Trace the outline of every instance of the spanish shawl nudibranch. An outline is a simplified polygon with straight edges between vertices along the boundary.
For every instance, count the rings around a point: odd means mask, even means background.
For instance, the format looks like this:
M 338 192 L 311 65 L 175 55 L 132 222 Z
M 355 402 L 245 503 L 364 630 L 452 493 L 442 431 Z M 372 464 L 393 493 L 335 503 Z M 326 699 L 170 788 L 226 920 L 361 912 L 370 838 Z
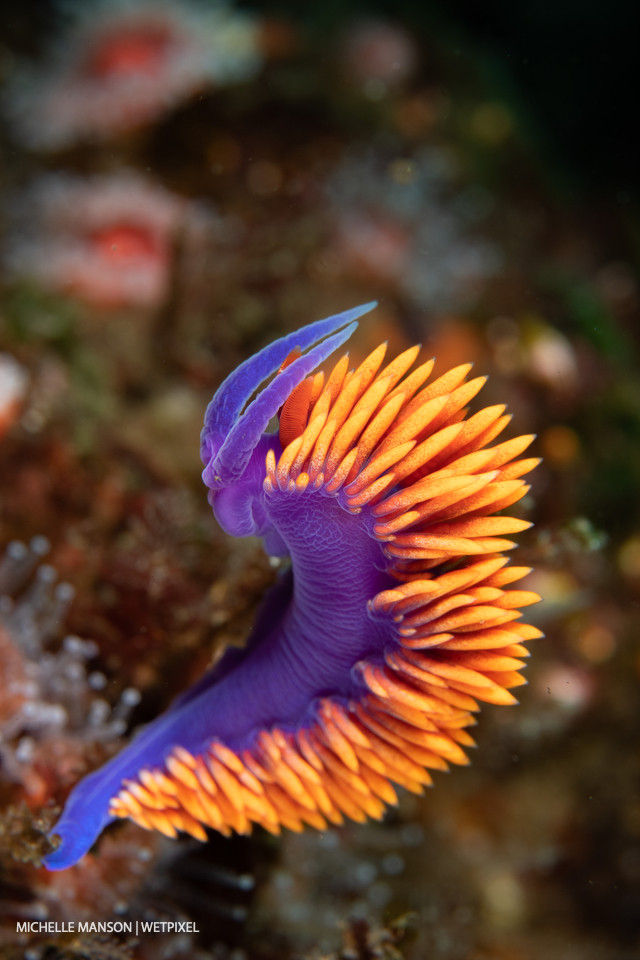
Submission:
M 520 607 L 540 599 L 531 592 L 506 588 L 529 570 L 510 566 L 501 552 L 515 545 L 502 537 L 529 527 L 524 520 L 492 515 L 520 499 L 528 488 L 521 478 L 538 460 L 516 459 L 533 439 L 527 435 L 489 446 L 509 421 L 502 405 L 489 407 L 465 419 L 466 407 L 486 378 L 466 379 L 471 365 L 459 366 L 425 386 L 433 360 L 408 373 L 420 350 L 414 346 L 382 368 L 386 345 L 381 345 L 352 372 L 344 355 L 327 377 L 313 370 L 353 334 L 356 319 L 375 305 L 367 304 L 308 326 L 269 345 L 232 372 L 207 407 L 201 450 L 210 502 L 221 526 L 232 536 L 261 535 L 270 554 L 291 558 L 291 566 L 264 603 L 247 648 L 229 650 L 215 667 L 131 742 L 131 746 L 76 786 L 55 829 L 62 842 L 44 861 L 51 870 L 76 864 L 111 820 L 125 817 L 174 837 L 179 830 L 205 840 L 205 828 L 246 833 L 256 822 L 271 831 L 341 823 L 344 818 L 379 818 L 397 798 L 392 782 L 418 793 L 432 780 L 428 771 L 468 762 L 463 749 L 474 743 L 467 731 L 480 702 L 514 704 L 510 689 L 522 683 L 523 642 L 540 635 L 536 628 L 516 622 Z M 279 433 L 266 432 L 270 420 L 279 413 Z

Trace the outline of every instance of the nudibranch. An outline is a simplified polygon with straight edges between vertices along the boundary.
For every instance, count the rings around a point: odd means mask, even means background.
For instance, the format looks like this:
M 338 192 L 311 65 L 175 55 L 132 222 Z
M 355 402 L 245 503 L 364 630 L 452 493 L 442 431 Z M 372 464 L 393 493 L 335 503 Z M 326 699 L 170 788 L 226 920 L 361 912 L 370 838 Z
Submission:
M 514 704 L 511 689 L 524 682 L 520 674 L 526 641 L 540 635 L 538 629 L 517 621 L 521 607 L 539 599 L 535 593 L 511 588 L 529 569 L 508 564 L 503 552 L 515 545 L 503 536 L 526 529 L 530 523 L 501 513 L 528 490 L 523 477 L 538 461 L 518 458 L 533 438 L 527 435 L 493 444 L 510 419 L 499 404 L 467 416 L 466 407 L 486 378 L 466 379 L 471 365 L 462 365 L 427 383 L 434 361 L 414 366 L 420 347 L 412 347 L 384 366 L 384 343 L 352 371 L 345 354 L 327 376 L 314 370 L 354 333 L 357 318 L 376 305 L 368 304 L 312 324 L 273 343 L 242 364 L 223 382 L 207 408 L 201 442 L 203 477 L 216 518 L 229 535 L 262 537 L 268 553 L 291 561 L 265 601 L 246 648 L 228 650 L 217 665 L 113 759 L 78 783 L 53 831 L 62 842 L 44 861 L 51 870 L 76 864 L 111 820 L 124 817 L 173 837 L 179 830 L 205 840 L 205 828 L 246 833 L 257 823 L 273 833 L 383 816 L 386 805 L 397 802 L 394 784 L 419 794 L 431 780 L 430 771 L 465 762 L 477 703 Z M 279 431 L 267 430 L 278 415 Z

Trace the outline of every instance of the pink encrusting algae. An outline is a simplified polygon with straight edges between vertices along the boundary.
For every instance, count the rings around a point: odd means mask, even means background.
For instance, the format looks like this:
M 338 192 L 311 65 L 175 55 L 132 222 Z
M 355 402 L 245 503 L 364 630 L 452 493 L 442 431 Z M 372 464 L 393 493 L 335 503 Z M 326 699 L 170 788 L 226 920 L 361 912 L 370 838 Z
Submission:
M 53 292 L 72 295 L 96 305 L 107 307 L 127 306 L 156 307 L 165 299 L 170 282 L 174 249 L 177 241 L 189 240 L 190 231 L 198 232 L 203 222 L 197 206 L 133 172 L 125 171 L 114 175 L 97 175 L 89 178 L 49 175 L 36 182 L 23 199 L 22 207 L 30 210 L 31 221 L 23 235 L 14 237 L 6 256 L 7 271 L 14 276 L 30 280 Z
M 0 440 L 16 419 L 19 413 L 27 391 L 28 375 L 25 369 L 9 354 L 0 353 Z
M 19 137 L 34 149 L 60 149 L 80 141 L 103 140 L 149 124 L 177 105 L 206 90 L 253 78 L 262 63 L 259 23 L 248 14 L 237 12 L 222 2 L 204 3 L 184 0 L 102 0 L 88 5 L 76 4 L 67 32 L 60 36 L 46 66 L 17 72 L 8 88 L 4 103 Z
M 355 21 L 348 27 L 341 45 L 341 65 L 348 79 L 360 86 L 364 94 L 371 99 L 379 99 L 388 92 L 401 86 L 411 77 L 417 66 L 419 59 L 418 49 L 409 32 L 400 26 L 384 20 L 365 19 Z
M 483 223 L 491 209 L 492 198 L 486 189 L 463 183 L 455 156 L 434 147 L 424 147 L 414 153 L 384 157 L 378 152 L 355 152 L 345 157 L 328 178 L 326 189 L 328 208 L 332 220 L 331 251 L 341 272 L 359 275 L 369 282 L 388 283 L 401 290 L 410 303 L 421 309 L 437 312 L 464 309 L 470 305 L 500 268 L 501 254 L 497 244 L 478 233 L 478 225 Z

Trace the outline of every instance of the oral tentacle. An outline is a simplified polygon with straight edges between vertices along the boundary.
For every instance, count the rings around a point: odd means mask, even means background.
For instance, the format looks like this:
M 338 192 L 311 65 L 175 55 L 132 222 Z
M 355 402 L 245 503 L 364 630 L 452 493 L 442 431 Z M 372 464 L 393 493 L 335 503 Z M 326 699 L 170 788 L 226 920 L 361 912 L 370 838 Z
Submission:
M 245 361 L 226 378 L 207 407 L 201 438 L 201 458 L 206 466 L 235 426 L 253 394 L 267 379 L 275 374 L 293 349 L 297 347 L 303 353 L 317 345 L 316 362 L 308 367 L 306 362 L 299 364 L 300 380 L 350 337 L 355 328 L 354 321 L 375 307 L 373 302 L 343 312 L 309 325 L 276 341 Z M 322 341 L 333 335 L 335 339 L 323 350 Z M 289 389 L 289 393 L 296 384 L 296 374 L 286 382 L 294 384 Z

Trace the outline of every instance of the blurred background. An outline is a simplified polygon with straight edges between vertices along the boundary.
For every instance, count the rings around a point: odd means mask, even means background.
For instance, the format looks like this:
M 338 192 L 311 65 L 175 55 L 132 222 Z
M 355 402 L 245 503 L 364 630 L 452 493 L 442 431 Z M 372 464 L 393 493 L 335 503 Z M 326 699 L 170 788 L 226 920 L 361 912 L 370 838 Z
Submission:
M 638 634 L 640 615 L 640 411 L 638 289 L 637 7 L 622 0 L 601 4 L 413 1 L 225 4 L 211 0 L 25 0 L 0 12 L 0 946 L 6 958 L 125 958 L 511 960 L 633 960 L 640 955 L 640 719 Z M 482 404 L 508 402 L 516 433 L 536 432 L 535 454 L 543 457 L 525 506 L 536 527 L 521 537 L 516 560 L 536 568 L 527 585 L 544 596 L 531 617 L 547 635 L 534 643 L 519 707 L 482 709 L 472 764 L 440 777 L 425 797 L 404 796 L 383 822 L 295 835 L 171 842 L 126 823 L 106 833 L 95 856 L 57 875 L 37 869 L 44 834 L 73 783 L 123 746 L 136 726 L 153 718 L 230 643 L 242 643 L 274 572 L 256 541 L 231 541 L 216 528 L 199 475 L 198 439 L 205 404 L 230 369 L 270 340 L 305 323 L 375 298 L 380 302 L 349 345 L 354 362 L 385 338 L 393 353 L 419 341 L 441 370 L 468 360 L 489 376 Z M 145 937 L 16 934 L 16 920 L 129 919 L 195 920 L 201 933 Z

